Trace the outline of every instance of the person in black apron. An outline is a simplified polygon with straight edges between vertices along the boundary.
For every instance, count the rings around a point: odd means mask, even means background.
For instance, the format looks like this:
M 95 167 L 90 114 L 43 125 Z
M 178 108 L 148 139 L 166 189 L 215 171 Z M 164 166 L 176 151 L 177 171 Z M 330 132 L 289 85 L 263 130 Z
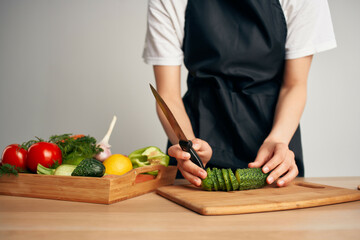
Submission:
M 185 29 L 183 45 L 184 62 L 189 72 L 187 81 L 188 90 L 183 98 L 184 110 L 179 101 L 178 108 L 170 107 L 187 134 L 189 139 L 193 139 L 195 149 L 206 166 L 222 168 L 231 168 L 262 167 L 264 172 L 271 172 L 267 180 L 269 184 L 276 181 L 279 186 L 285 186 L 297 176 L 304 176 L 304 169 L 299 122 L 306 100 L 306 81 L 311 62 L 311 56 L 287 62 L 285 60 L 285 47 L 287 28 L 283 12 L 278 0 L 220 0 L 202 1 L 189 0 L 185 11 Z M 198 187 L 207 173 L 188 160 L 190 155 L 182 151 L 175 138 L 168 146 L 168 154 L 173 157 L 172 164 L 177 164 L 183 176 Z M 160 94 L 167 88 L 161 78 L 162 71 L 160 66 L 155 72 L 158 90 Z M 171 130 L 167 130 L 169 136 Z

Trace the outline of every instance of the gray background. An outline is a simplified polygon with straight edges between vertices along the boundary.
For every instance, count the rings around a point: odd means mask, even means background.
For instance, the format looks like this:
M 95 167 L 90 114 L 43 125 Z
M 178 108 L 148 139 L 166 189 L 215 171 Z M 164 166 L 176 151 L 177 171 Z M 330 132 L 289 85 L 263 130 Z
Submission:
M 85 133 L 101 140 L 107 129 L 113 115 L 117 115 L 118 120 L 110 141 L 113 153 L 128 154 L 137 148 L 152 145 L 165 149 L 167 139 L 155 112 L 155 103 L 147 83 L 154 83 L 152 67 L 144 64 L 141 57 L 145 34 L 147 1 L 143 0 L 75 0 L 71 1 L 39 0 L 0 0 L 0 150 L 10 143 L 21 143 L 37 136 L 47 138 L 53 134 L 72 133 L 76 134 Z M 360 0 L 329 0 L 338 45 L 337 49 L 318 54 L 314 58 L 309 79 L 309 92 L 307 104 L 301 123 L 304 149 L 306 176 L 359 176 L 360 163 L 359 159 L 360 111 L 359 77 L 360 73 L 359 55 L 360 31 L 358 25 L 360 21 Z M 186 89 L 185 80 L 186 70 L 183 70 L 183 93 Z

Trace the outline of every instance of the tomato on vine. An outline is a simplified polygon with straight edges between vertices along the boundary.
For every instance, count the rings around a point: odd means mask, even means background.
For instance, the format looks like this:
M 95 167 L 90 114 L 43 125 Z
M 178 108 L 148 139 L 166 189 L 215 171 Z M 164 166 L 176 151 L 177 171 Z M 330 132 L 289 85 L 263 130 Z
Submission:
M 27 158 L 27 151 L 18 144 L 10 144 L 12 145 L 8 145 L 3 151 L 2 156 L 2 164 L 9 164 L 22 171 L 25 171 L 27 164 L 26 166 Z
M 54 167 L 57 165 L 61 165 L 62 161 L 62 153 L 60 149 L 56 144 L 48 142 L 38 142 L 31 145 L 28 150 L 27 161 L 27 168 L 32 172 L 36 173 L 38 164 L 40 164 L 48 168 Z

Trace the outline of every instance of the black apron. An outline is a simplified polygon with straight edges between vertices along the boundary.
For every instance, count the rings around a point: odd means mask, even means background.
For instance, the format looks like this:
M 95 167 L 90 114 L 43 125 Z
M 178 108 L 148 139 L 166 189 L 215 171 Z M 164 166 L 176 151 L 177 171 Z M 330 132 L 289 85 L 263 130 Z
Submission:
M 285 19 L 279 0 L 189 0 L 187 6 L 185 14 L 185 32 L 183 44 L 184 62 L 189 72 L 187 83 L 189 88 L 183 99 L 188 114 L 196 137 L 207 141 L 213 149 L 213 156 L 207 166 L 223 168 L 246 168 L 255 158 L 260 147 L 272 128 L 275 109 L 283 77 L 285 58 L 285 45 L 287 30 Z M 300 176 L 304 176 L 304 171 L 300 132 L 298 127 L 288 147 L 294 152 Z M 176 160 L 172 159 L 172 164 L 176 164 Z

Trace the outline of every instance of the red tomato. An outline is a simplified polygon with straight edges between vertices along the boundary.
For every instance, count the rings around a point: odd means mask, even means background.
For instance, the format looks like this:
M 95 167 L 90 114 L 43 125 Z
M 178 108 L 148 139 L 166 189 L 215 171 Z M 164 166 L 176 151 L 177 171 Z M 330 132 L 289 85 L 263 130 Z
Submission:
M 9 164 L 24 170 L 26 169 L 27 151 L 24 149 L 22 147 L 21 149 L 19 144 L 11 144 L 5 148 L 2 154 L 2 164 Z
M 28 169 L 32 172 L 36 172 L 37 170 L 37 166 L 39 163 L 45 167 L 50 167 L 57 163 L 60 165 L 62 162 L 62 154 L 60 149 L 56 144 L 47 142 L 39 142 L 30 146 L 29 150 L 28 148 L 27 165 Z

